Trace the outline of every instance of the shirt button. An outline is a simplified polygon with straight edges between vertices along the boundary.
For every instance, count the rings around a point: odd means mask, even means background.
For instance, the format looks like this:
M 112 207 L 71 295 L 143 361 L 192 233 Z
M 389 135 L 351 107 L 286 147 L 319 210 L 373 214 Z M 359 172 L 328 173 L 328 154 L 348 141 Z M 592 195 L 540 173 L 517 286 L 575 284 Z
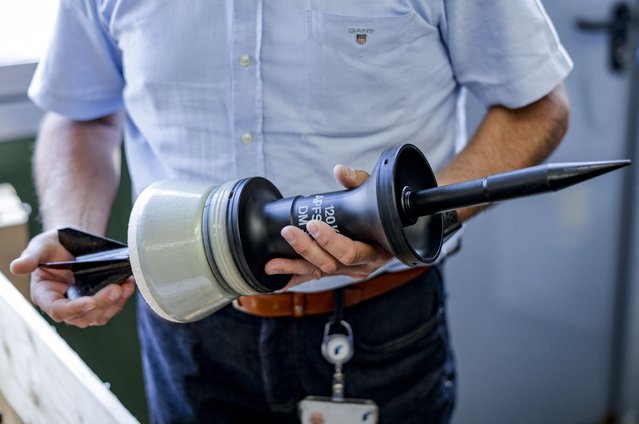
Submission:
M 252 134 L 250 133 L 246 133 L 242 135 L 241 139 L 244 144 L 247 145 L 251 144 L 253 140 Z
M 240 59 L 240 65 L 244 67 L 245 67 L 249 66 L 251 61 L 250 56 L 246 55 L 242 55 Z

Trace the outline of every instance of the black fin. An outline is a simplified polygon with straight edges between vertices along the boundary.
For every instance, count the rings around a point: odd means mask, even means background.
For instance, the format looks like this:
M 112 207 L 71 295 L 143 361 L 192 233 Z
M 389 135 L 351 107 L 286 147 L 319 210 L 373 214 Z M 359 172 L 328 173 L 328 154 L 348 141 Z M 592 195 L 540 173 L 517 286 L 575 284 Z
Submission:
M 95 294 L 100 290 L 110 284 L 123 282 L 131 275 L 130 268 L 125 266 L 123 269 L 113 269 L 98 271 L 82 274 L 74 273 L 76 283 L 69 287 L 67 294 L 68 299 L 74 299 L 83 296 L 91 296 Z
M 126 244 L 107 238 L 98 236 L 72 228 L 68 227 L 57 230 L 60 242 L 72 255 L 76 257 L 89 254 L 94 253 L 127 247 Z
M 74 260 L 59 262 L 50 262 L 38 265 L 43 268 L 56 269 L 67 269 L 73 272 L 75 283 L 68 290 L 67 297 L 72 298 L 88 295 L 93 295 L 108 284 L 124 282 L 132 274 L 128 248 L 126 244 L 71 228 L 63 228 L 58 230 L 58 235 L 60 242 L 75 258 Z

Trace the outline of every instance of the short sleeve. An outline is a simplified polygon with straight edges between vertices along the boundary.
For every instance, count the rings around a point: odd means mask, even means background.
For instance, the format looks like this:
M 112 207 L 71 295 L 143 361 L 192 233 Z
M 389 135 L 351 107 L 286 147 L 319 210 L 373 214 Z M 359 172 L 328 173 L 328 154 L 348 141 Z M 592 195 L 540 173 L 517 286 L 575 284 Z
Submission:
M 469 89 L 485 106 L 500 105 L 512 108 L 522 107 L 535 101 L 547 94 L 565 78 L 572 68 L 572 62 L 559 40 L 552 24 L 539 0 L 446 0 L 442 35 L 447 46 L 457 81 Z
M 47 51 L 39 63 L 29 89 L 29 96 L 36 105 L 43 109 L 61 114 L 72 119 L 85 120 L 97 118 L 117 111 L 122 108 L 122 92 L 124 84 L 121 69 L 121 60 L 118 50 L 108 37 L 94 1 L 90 0 L 61 0 L 53 36 Z

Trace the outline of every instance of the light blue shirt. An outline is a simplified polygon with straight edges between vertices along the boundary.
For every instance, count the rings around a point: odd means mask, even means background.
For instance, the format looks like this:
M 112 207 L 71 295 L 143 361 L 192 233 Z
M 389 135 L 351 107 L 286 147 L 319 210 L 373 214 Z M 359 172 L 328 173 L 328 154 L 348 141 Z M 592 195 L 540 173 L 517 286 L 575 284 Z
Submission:
M 135 195 L 156 180 L 173 177 L 205 179 L 215 185 L 244 177 L 260 175 L 269 179 L 287 196 L 340 189 L 331 172 L 337 162 L 369 171 L 387 146 L 410 142 L 420 147 L 436 170 L 442 167 L 464 143 L 463 86 L 487 105 L 524 106 L 544 96 L 566 77 L 572 65 L 538 0 L 349 0 L 249 0 L 152 0 L 62 0 L 55 35 L 50 49 L 40 63 L 29 92 L 32 100 L 41 107 L 81 121 L 126 109 L 125 144 Z

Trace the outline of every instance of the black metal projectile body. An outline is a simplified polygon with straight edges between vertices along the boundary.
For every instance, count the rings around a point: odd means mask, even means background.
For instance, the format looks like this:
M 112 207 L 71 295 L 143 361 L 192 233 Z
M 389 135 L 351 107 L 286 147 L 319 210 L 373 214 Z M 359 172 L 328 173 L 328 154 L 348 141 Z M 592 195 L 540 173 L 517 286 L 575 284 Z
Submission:
M 91 234 L 72 228 L 62 228 L 57 231 L 60 242 L 75 258 L 73 261 L 51 262 L 39 265 L 44 268 L 55 269 L 64 269 L 72 271 L 75 278 L 75 284 L 67 291 L 67 297 L 74 298 L 95 294 L 102 288 L 109 284 L 121 282 L 132 275 L 131 266 L 129 260 L 129 251 L 126 244 L 113 240 Z
M 226 216 L 216 221 L 225 223 L 220 227 L 232 256 L 233 265 L 242 277 L 256 292 L 273 292 L 285 286 L 290 276 L 284 275 L 269 276 L 264 271 L 264 266 L 270 259 L 278 257 L 298 258 L 297 252 L 280 236 L 280 229 L 291 224 L 304 230 L 311 219 L 324 221 L 340 233 L 356 240 L 382 246 L 410 267 L 431 263 L 438 259 L 445 238 L 461 227 L 456 218 L 455 209 L 502 201 L 561 189 L 628 165 L 631 161 L 590 162 L 586 163 L 545 165 L 494 175 L 482 179 L 439 187 L 428 162 L 419 149 L 410 143 L 384 150 L 368 181 L 356 189 L 284 198 L 271 182 L 261 177 L 245 178 L 235 183 L 227 201 Z M 71 296 L 93 294 L 109 283 L 122 281 L 131 275 L 128 248 L 122 243 L 67 228 L 59 230 L 60 242 L 77 258 L 73 261 L 42 264 L 48 268 L 73 270 L 76 282 Z M 216 256 L 214 251 L 207 256 L 212 270 L 218 279 Z M 210 210 L 205 208 L 202 219 L 205 223 Z M 210 243 L 205 236 L 204 244 Z
M 338 232 L 353 239 L 382 246 L 403 262 L 411 266 L 433 263 L 439 256 L 444 237 L 453 231 L 453 226 L 444 227 L 446 223 L 451 223 L 457 230 L 461 225 L 455 220 L 454 213 L 425 215 L 408 221 L 402 207 L 403 188 L 409 186 L 419 190 L 434 188 L 437 184 L 435 176 L 423 154 L 414 145 L 407 144 L 384 150 L 367 182 L 355 189 L 283 198 L 275 186 L 269 181 L 260 177 L 247 178 L 239 181 L 233 189 L 229 205 L 229 241 L 231 252 L 237 252 L 235 263 L 245 280 L 260 292 L 270 292 L 283 288 L 290 279 L 290 275 L 267 275 L 264 271 L 265 264 L 271 259 L 280 257 L 295 258 L 300 257 L 280 235 L 280 230 L 288 224 L 305 230 L 309 220 L 320 220 L 330 225 Z

